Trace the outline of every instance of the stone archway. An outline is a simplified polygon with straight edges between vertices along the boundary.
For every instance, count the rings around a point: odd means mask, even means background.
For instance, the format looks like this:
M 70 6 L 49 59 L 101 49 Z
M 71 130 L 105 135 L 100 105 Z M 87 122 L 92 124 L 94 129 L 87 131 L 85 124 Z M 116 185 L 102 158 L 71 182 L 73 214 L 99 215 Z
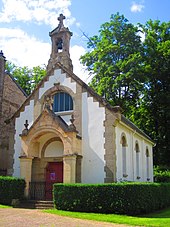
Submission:
M 49 162 L 63 162 L 63 182 L 68 183 L 75 183 L 77 175 L 76 173 L 77 169 L 77 164 L 80 160 L 80 158 L 81 152 L 81 138 L 77 136 L 77 131 L 66 127 L 66 125 L 62 126 L 62 121 L 61 124 L 59 119 L 53 115 L 52 116 L 48 114 L 48 110 L 44 110 L 44 111 L 37 121 L 33 124 L 29 130 L 21 136 L 22 146 L 22 150 L 20 158 L 21 176 L 25 178 L 27 185 L 26 191 L 26 195 L 29 195 L 29 186 L 30 182 L 41 182 L 45 181 L 46 170 L 45 170 Z M 58 145 L 61 150 L 61 144 L 63 144 L 63 152 L 60 150 L 58 154 L 53 152 L 53 148 Z

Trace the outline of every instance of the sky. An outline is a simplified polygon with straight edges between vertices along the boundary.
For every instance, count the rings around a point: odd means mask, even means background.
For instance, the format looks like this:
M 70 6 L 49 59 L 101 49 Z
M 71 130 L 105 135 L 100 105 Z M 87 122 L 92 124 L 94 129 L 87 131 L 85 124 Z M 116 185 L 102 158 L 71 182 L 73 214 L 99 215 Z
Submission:
M 81 65 L 79 60 L 80 56 L 86 53 L 87 38 L 83 36 L 83 32 L 89 37 L 97 35 L 101 25 L 102 24 L 110 20 L 110 15 L 118 12 L 126 17 L 131 23 L 135 24 L 140 23 L 144 24 L 150 19 L 155 20 L 159 20 L 162 22 L 166 22 L 170 21 L 170 0 L 92 0 L 0 0 L 0 50 L 2 50 L 7 60 L 10 61 L 18 66 L 27 66 L 31 68 L 35 66 L 39 66 L 47 65 L 51 50 L 51 41 L 48 33 L 58 26 L 59 22 L 57 18 L 61 12 L 66 16 L 65 26 L 69 28 L 73 35 L 71 40 L 70 53 L 74 69 L 74 73 L 86 82 L 88 74 L 84 67 Z

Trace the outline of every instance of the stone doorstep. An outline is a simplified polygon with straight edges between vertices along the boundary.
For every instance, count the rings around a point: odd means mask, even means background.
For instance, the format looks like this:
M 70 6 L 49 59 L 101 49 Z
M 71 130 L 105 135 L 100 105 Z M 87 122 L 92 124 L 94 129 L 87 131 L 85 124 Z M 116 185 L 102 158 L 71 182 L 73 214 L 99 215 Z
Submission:
M 36 209 L 53 209 L 54 208 L 54 204 L 53 201 L 36 201 L 35 206 Z
M 52 209 L 54 208 L 54 204 L 53 201 L 45 201 L 29 200 L 23 200 L 21 201 L 17 204 L 12 206 L 15 208 L 19 208 L 34 209 Z

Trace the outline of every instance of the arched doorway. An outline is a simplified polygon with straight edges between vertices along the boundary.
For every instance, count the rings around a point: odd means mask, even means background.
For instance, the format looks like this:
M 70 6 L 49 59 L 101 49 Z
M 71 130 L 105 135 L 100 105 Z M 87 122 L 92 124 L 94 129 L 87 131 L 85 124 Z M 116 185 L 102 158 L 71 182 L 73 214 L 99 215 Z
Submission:
M 56 183 L 63 183 L 63 162 L 62 158 L 64 153 L 64 147 L 62 142 L 60 138 L 59 138 L 53 137 L 55 138 L 52 138 L 45 143 L 42 149 L 42 157 L 43 159 L 48 161 L 45 170 L 45 199 L 48 200 L 52 200 L 52 194 L 53 184 Z
M 46 173 L 45 186 L 45 199 L 48 200 L 52 200 L 52 194 L 53 184 L 56 183 L 63 183 L 63 162 L 48 162 L 46 169 Z
M 38 148 L 39 146 L 39 158 L 34 158 L 32 162 L 32 173 L 30 187 L 30 195 L 31 199 L 38 200 L 52 200 L 52 194 L 53 184 L 56 183 L 63 183 L 63 161 L 64 149 L 64 145 L 61 139 L 54 134 L 52 133 L 47 133 L 43 135 L 42 135 L 38 138 L 36 143 L 39 143 Z
M 53 169 L 53 166 L 51 167 L 49 163 L 60 163 L 57 171 L 60 171 L 59 175 L 63 177 L 59 181 L 63 181 L 66 183 L 70 183 L 81 182 L 81 160 L 82 156 L 81 151 L 81 137 L 77 136 L 77 132 L 74 127 L 69 126 L 58 116 L 54 114 L 51 110 L 46 108 L 42 113 L 38 119 L 31 127 L 26 133 L 21 135 L 22 151 L 20 158 L 20 163 L 21 177 L 25 178 L 26 184 L 25 195 L 31 199 L 38 200 L 44 200 L 46 193 L 46 181 L 51 175 L 52 184 L 54 181 L 54 177 L 56 181 L 57 179 L 58 173 L 51 172 L 47 178 L 47 170 L 49 169 Z M 37 197 L 38 191 L 39 193 Z

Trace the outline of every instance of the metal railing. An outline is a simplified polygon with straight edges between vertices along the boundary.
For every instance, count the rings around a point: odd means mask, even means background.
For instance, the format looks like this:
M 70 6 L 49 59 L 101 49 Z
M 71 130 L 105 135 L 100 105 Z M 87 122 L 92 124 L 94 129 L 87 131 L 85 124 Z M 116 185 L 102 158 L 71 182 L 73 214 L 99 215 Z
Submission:
M 32 200 L 52 200 L 52 195 L 53 183 L 49 182 L 30 182 L 29 185 L 29 198 Z

